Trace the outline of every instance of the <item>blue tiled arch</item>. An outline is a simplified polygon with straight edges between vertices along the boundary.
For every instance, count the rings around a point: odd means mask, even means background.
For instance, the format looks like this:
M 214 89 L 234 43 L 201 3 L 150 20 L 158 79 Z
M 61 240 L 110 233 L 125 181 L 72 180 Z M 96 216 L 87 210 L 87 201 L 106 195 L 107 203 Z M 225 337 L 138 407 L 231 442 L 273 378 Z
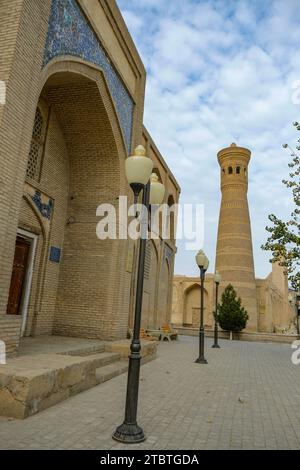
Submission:
M 133 121 L 134 103 L 121 78 L 107 56 L 101 43 L 81 9 L 75 0 L 52 0 L 52 4 L 45 48 L 43 64 L 44 66 L 52 59 L 59 56 L 70 55 L 74 56 L 101 67 L 106 78 L 115 106 L 123 133 L 128 153 L 131 149 L 131 142 Z

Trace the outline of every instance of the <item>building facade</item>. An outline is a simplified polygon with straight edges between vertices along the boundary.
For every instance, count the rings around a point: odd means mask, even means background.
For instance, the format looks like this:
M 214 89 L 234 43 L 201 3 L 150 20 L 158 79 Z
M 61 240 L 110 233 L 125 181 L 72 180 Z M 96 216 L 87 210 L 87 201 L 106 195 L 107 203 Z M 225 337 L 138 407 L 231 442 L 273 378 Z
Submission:
M 271 333 L 289 330 L 295 318 L 294 309 L 289 305 L 288 296 L 288 282 L 282 268 L 276 264 L 272 265 L 272 273 L 265 279 L 255 279 L 250 216 L 247 197 L 248 185 L 248 167 L 252 153 L 247 149 L 233 145 L 218 152 L 218 160 L 220 167 L 220 176 L 222 197 L 220 211 L 216 255 L 216 269 L 221 275 L 220 296 L 228 284 L 232 284 L 236 291 L 249 315 L 246 331 Z M 200 280 L 196 278 L 183 276 L 174 276 L 172 322 L 178 326 L 198 328 L 200 316 Z M 205 278 L 204 323 L 207 328 L 212 328 L 214 324 L 215 298 L 214 276 L 208 273 Z
M 255 279 L 255 299 L 257 307 L 257 313 L 254 319 L 252 316 L 251 328 L 247 327 L 245 331 L 250 332 L 273 333 L 296 332 L 294 308 L 289 305 L 288 298 L 288 285 L 286 277 L 283 273 L 282 268 L 277 265 L 272 265 L 272 271 L 266 279 Z M 176 275 L 175 274 L 173 284 L 173 295 L 172 322 L 175 326 L 199 329 L 200 324 L 200 278 Z M 213 274 L 207 274 L 205 279 L 204 290 L 204 324 L 206 329 L 213 329 L 214 325 L 215 297 L 215 286 Z M 257 325 L 253 330 L 253 324 Z
M 180 188 L 143 124 L 144 95 L 146 76 L 145 69 L 114 0 L 2 0 L 0 4 L 0 79 L 6 88 L 6 100 L 0 104 L 0 158 L 1 162 L 0 233 L 0 339 L 6 342 L 8 354 L 16 354 L 21 336 L 52 335 L 78 336 L 111 340 L 125 338 L 133 318 L 138 242 L 131 240 L 99 240 L 96 235 L 97 218 L 96 209 L 102 203 L 110 203 L 118 209 L 120 196 L 127 196 L 132 201 L 132 194 L 125 177 L 125 159 L 137 145 L 143 144 L 154 163 L 155 171 L 166 188 L 165 203 L 178 202 Z M 145 291 L 143 309 L 143 324 L 154 326 L 170 319 L 175 248 L 175 239 L 163 240 L 148 241 Z

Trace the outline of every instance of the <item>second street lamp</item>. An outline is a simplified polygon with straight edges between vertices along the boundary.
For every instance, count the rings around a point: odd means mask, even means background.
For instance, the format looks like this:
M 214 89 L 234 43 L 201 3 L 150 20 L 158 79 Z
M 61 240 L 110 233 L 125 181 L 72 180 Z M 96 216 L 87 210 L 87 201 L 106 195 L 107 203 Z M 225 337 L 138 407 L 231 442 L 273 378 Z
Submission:
M 150 180 L 151 182 L 150 201 L 150 205 L 156 205 L 156 206 L 160 205 L 163 201 L 165 193 L 165 187 L 161 182 L 160 184 L 159 179 L 156 173 L 152 173 Z
M 296 317 L 297 327 L 297 331 L 298 337 L 300 334 L 299 324 L 300 308 L 300 292 L 299 289 L 296 295 Z
M 218 291 L 221 280 L 221 275 L 220 275 L 217 270 L 214 277 L 215 285 L 215 311 L 214 315 L 215 317 L 214 336 L 214 343 L 212 346 L 212 348 L 220 348 L 220 347 L 218 343 Z
M 204 352 L 204 286 L 205 274 L 209 266 L 209 261 L 203 250 L 200 250 L 196 256 L 196 261 L 198 266 L 200 270 L 201 292 L 200 299 L 200 317 L 199 340 L 199 356 L 195 362 L 202 364 L 207 364 L 207 360 L 205 359 Z
M 298 337 L 300 335 L 299 326 L 299 322 L 300 304 L 300 292 L 296 293 L 295 291 L 294 295 L 291 293 L 289 294 L 288 299 L 290 305 L 294 307 L 296 316 L 296 323 L 297 333 Z
M 157 204 L 161 203 L 164 196 L 161 186 L 156 186 L 151 184 L 154 178 L 149 181 L 150 176 L 153 169 L 153 163 L 150 158 L 146 158 L 146 152 L 143 146 L 138 146 L 135 150 L 134 155 L 126 159 L 125 166 L 127 179 L 134 193 L 135 204 L 137 202 L 139 194 L 143 190 L 142 210 L 141 221 L 141 232 L 139 254 L 137 282 L 133 336 L 130 348 L 125 413 L 125 418 L 123 424 L 118 427 L 113 434 L 113 438 L 118 441 L 124 443 L 137 443 L 145 440 L 145 436 L 143 430 L 137 423 L 137 415 L 141 351 L 140 334 L 142 303 L 143 297 L 144 274 L 145 258 L 148 224 L 149 202 L 154 200 Z M 157 194 L 159 191 L 160 197 Z

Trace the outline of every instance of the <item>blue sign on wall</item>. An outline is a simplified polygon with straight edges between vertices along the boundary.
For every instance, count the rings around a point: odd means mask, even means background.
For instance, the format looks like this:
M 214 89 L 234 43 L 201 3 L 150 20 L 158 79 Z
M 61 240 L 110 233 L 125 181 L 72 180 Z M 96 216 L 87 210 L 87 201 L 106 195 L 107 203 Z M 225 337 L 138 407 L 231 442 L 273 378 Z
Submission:
M 61 253 L 61 249 L 57 247 L 53 247 L 53 245 L 50 249 L 50 258 L 49 256 L 50 261 L 57 263 L 60 263 Z

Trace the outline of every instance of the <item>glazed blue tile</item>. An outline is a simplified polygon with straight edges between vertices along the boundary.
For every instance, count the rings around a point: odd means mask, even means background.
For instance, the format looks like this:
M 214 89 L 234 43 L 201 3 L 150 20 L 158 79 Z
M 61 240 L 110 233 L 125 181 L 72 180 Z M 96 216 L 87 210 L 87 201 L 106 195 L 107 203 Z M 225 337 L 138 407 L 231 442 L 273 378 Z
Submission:
M 52 262 L 56 263 L 60 263 L 61 255 L 61 249 L 57 247 L 51 246 L 50 251 L 49 260 Z
M 75 0 L 52 0 L 52 6 L 49 20 L 49 24 L 43 63 L 44 66 L 52 59 L 59 56 L 70 55 L 77 57 L 101 67 L 106 78 L 115 106 L 123 133 L 128 153 L 131 149 L 131 142 L 133 121 L 134 103 L 121 78 L 116 70 L 109 60 L 100 41 L 85 16 L 81 9 Z
M 51 219 L 52 212 L 53 206 L 53 200 L 49 198 L 48 204 L 46 204 L 42 202 L 41 193 L 40 191 L 36 190 L 35 194 L 32 197 L 32 199 L 42 216 L 49 220 Z

